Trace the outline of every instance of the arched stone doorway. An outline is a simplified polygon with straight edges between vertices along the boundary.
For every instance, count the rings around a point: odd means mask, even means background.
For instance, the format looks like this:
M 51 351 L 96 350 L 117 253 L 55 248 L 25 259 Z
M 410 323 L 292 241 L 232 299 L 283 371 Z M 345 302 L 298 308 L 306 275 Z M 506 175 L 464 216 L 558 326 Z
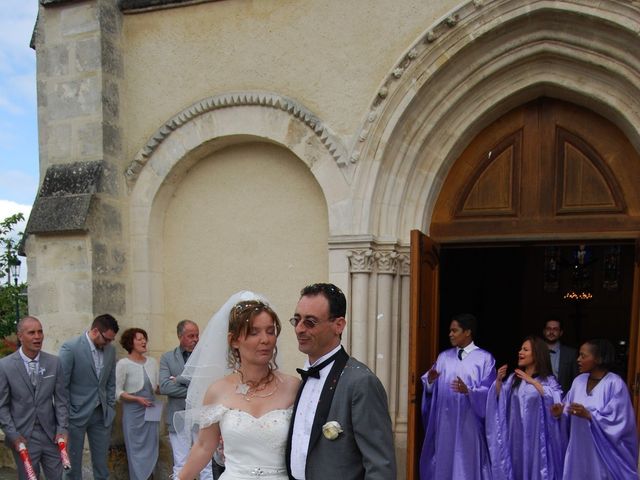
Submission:
M 567 102 L 541 97 L 509 112 L 481 131 L 471 142 L 452 166 L 435 203 L 429 237 L 415 230 L 412 235 L 412 287 L 408 456 L 409 478 L 417 478 L 417 462 L 422 440 L 419 413 L 421 390 L 419 376 L 426 371 L 443 345 L 438 332 L 444 323 L 442 304 L 447 298 L 439 291 L 439 283 L 444 278 L 440 269 L 442 251 L 449 246 L 467 244 L 471 248 L 493 245 L 530 245 L 534 242 L 547 247 L 583 243 L 626 244 L 626 292 L 623 311 L 629 349 L 626 379 L 634 392 L 634 405 L 638 405 L 635 384 L 638 361 L 638 256 L 634 259 L 634 241 L 640 234 L 640 200 L 635 187 L 640 179 L 640 156 L 621 130 L 605 118 L 587 109 Z M 542 284 L 522 296 L 544 296 Z M 606 337 L 611 328 L 600 325 L 600 336 Z M 496 255 L 497 262 L 508 261 L 506 256 Z M 545 269 L 544 255 L 538 266 L 539 270 Z M 513 315 L 516 323 L 526 315 Z

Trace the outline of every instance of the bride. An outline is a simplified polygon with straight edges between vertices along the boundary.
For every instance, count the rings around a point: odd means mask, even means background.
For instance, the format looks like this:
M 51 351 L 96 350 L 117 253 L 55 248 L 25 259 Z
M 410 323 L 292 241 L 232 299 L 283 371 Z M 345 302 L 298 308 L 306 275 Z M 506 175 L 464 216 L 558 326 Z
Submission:
M 177 421 L 182 431 L 189 436 L 193 428 L 199 427 L 199 433 L 186 462 L 176 479 L 189 480 L 194 479 L 211 459 L 222 437 L 224 444 L 225 470 L 219 480 L 236 480 L 258 476 L 271 480 L 286 480 L 285 451 L 292 409 L 299 384 L 298 378 L 280 373 L 275 362 L 277 350 L 276 341 L 281 329 L 280 321 L 265 299 L 250 292 L 239 292 L 231 297 L 209 323 L 185 368 L 183 375 L 191 378 L 186 411 L 178 413 Z M 226 353 L 227 359 L 226 365 L 221 360 Z M 228 375 L 224 376 L 226 366 Z

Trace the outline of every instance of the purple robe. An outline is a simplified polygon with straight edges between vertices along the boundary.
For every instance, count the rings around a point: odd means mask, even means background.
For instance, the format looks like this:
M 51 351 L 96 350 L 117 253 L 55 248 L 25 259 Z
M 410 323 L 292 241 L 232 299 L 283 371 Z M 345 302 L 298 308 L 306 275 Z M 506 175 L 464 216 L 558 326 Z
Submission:
M 496 376 L 495 361 L 491 354 L 479 348 L 472 351 L 462 360 L 458 359 L 455 347 L 441 353 L 433 367 L 440 375 L 429 390 L 427 386 L 427 374 L 423 375 L 422 380 L 425 386 L 422 404 L 422 414 L 425 431 L 425 436 L 420 461 L 420 480 L 440 480 L 445 479 L 468 480 L 482 480 L 491 479 L 491 472 L 484 431 L 487 393 Z M 464 381 L 470 391 L 467 395 L 455 392 L 451 388 L 451 384 L 458 376 Z
M 616 374 L 609 372 L 593 389 L 590 394 L 586 393 L 589 374 L 585 373 L 575 378 L 571 387 L 564 400 L 566 407 L 571 403 L 581 404 L 588 409 L 592 417 L 591 421 L 574 415 L 569 415 L 566 410 L 562 418 L 569 423 L 569 440 L 566 453 L 563 479 L 569 480 L 580 479 L 598 480 L 603 479 L 621 480 L 626 479 L 638 479 L 637 465 L 638 453 L 638 446 L 635 417 L 628 389 L 624 381 Z
M 487 400 L 486 433 L 494 480 L 558 480 L 562 477 L 564 452 L 559 420 L 553 417 L 550 410 L 552 404 L 561 402 L 562 394 L 561 387 L 553 376 L 535 379 L 543 386 L 544 396 L 532 385 L 522 380 L 516 389 L 512 387 L 516 376 L 512 373 L 503 384 L 498 397 L 495 382 L 491 387 Z

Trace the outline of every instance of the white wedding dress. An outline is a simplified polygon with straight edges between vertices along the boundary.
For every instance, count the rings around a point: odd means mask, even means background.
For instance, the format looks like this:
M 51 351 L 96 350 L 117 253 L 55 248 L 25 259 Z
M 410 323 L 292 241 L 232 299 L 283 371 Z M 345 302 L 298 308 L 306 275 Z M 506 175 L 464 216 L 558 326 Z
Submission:
M 208 405 L 201 408 L 200 427 L 204 428 L 218 422 L 224 444 L 225 470 L 219 480 L 238 480 L 253 479 L 288 480 L 285 462 L 285 454 L 288 432 L 293 408 L 272 410 L 260 417 L 255 417 L 248 413 L 240 410 L 227 408 L 223 405 Z

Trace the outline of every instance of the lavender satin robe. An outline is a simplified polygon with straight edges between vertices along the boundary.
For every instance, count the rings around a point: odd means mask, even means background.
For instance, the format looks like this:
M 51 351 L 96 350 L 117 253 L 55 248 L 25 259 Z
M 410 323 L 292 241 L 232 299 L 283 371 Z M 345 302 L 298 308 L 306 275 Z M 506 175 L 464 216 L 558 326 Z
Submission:
M 513 383 L 516 377 L 513 373 L 503 383 L 499 396 L 496 395 L 496 383 L 490 388 L 487 400 L 486 431 L 494 480 L 558 480 L 562 478 L 564 451 L 560 428 L 560 421 L 551 415 L 550 408 L 552 404 L 561 402 L 562 394 L 561 387 L 553 376 L 535 379 L 543 386 L 544 396 L 540 395 L 534 386 L 523 381 L 514 390 Z
M 638 453 L 638 444 L 634 413 L 629 392 L 625 383 L 618 375 L 610 372 L 594 387 L 591 393 L 587 394 L 587 382 L 589 374 L 582 374 L 575 378 L 571 388 L 564 400 L 565 406 L 575 402 L 583 405 L 591 412 L 592 421 L 566 413 L 566 408 L 562 418 L 569 423 L 569 440 L 566 454 L 563 479 L 568 480 L 580 479 L 589 480 L 611 479 L 616 480 L 638 479 L 637 463 Z
M 440 353 L 433 368 L 440 373 L 429 392 L 427 386 L 427 374 L 423 374 L 422 381 L 425 386 L 422 404 L 422 414 L 425 431 L 425 437 L 420 460 L 420 480 L 454 479 L 459 480 L 484 480 L 491 479 L 491 472 L 484 431 L 487 393 L 496 376 L 494 359 L 490 353 L 478 348 L 469 353 L 462 361 L 457 358 L 456 347 Z M 451 385 L 458 375 L 470 389 L 468 395 L 452 392 Z

